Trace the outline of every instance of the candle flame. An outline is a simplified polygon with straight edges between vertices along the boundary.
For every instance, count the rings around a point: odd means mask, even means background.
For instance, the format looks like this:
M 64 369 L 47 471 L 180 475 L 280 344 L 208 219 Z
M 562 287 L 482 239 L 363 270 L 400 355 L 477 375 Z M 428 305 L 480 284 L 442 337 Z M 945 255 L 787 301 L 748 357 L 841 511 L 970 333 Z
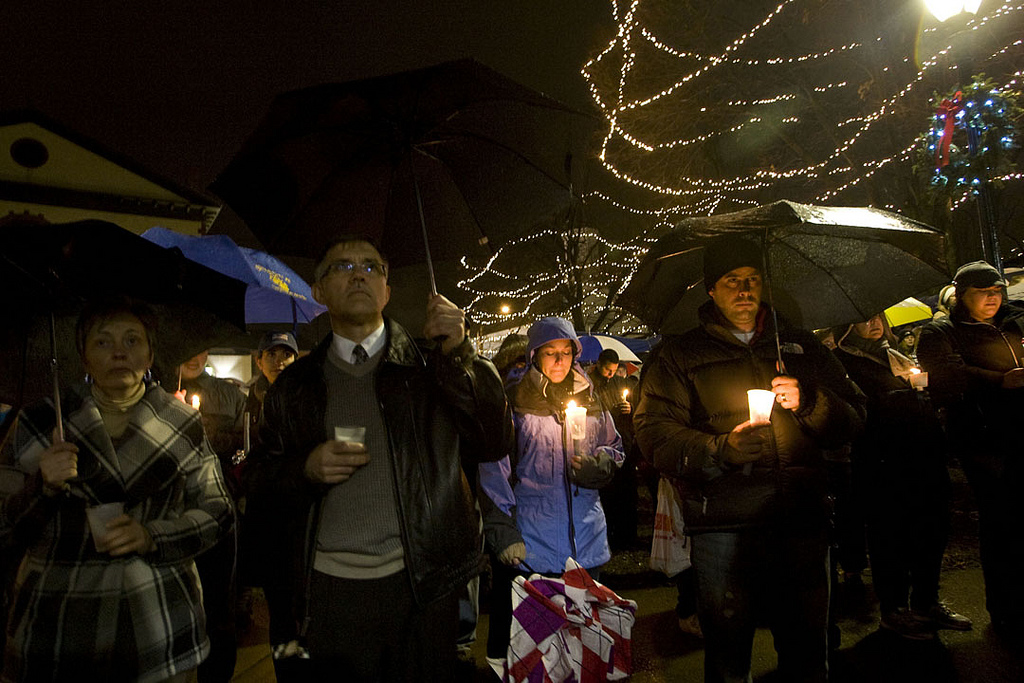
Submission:
M 923 371 L 921 369 L 916 367 L 912 367 L 911 369 L 910 367 L 910 373 L 913 374 L 919 374 Z
M 199 410 L 200 406 L 200 398 L 198 394 L 192 396 L 191 403 L 192 407 L 196 410 Z
M 569 400 L 566 405 L 566 409 L 573 409 L 577 407 L 575 400 Z
M 622 396 L 623 400 L 627 399 L 628 393 L 629 395 L 629 390 L 627 389 L 623 389 Z

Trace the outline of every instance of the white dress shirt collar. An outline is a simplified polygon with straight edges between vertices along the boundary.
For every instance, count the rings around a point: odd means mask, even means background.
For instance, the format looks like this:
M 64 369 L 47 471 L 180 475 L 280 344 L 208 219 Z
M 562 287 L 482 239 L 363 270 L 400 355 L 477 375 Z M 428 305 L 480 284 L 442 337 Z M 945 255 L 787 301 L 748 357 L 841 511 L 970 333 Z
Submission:
M 384 347 L 386 340 L 385 327 L 382 321 L 380 326 L 360 342 L 358 343 L 367 353 L 368 357 L 372 357 Z M 357 343 L 351 340 L 334 333 L 333 336 L 332 345 L 335 352 L 339 357 L 349 363 L 353 363 L 352 353 Z

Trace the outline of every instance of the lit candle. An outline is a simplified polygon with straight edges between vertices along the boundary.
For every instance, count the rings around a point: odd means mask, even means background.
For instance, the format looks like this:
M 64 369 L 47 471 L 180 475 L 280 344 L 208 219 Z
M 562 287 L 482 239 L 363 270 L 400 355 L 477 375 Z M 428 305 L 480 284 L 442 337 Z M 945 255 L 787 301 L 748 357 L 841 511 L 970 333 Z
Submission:
M 199 410 L 201 401 L 199 396 L 200 395 L 196 394 L 192 396 L 191 403 L 192 407 L 196 410 Z
M 585 407 L 578 407 L 575 401 L 568 401 L 566 408 L 566 422 L 569 427 L 571 437 L 576 440 L 583 439 L 586 434 L 586 417 L 587 411 Z
M 628 389 L 623 389 L 622 393 L 622 397 L 623 401 L 626 401 L 629 393 L 629 389 L 627 388 Z
M 770 417 L 776 398 L 775 392 L 757 389 L 747 390 L 748 399 L 749 419 L 751 423 L 766 423 L 770 422 Z

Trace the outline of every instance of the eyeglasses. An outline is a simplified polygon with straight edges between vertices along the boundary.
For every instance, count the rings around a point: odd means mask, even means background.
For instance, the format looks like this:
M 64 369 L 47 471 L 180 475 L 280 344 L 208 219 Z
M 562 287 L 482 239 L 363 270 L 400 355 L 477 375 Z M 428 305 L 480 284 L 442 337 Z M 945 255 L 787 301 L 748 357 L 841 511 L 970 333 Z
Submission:
M 350 276 L 355 273 L 367 276 L 386 276 L 387 268 L 385 264 L 379 261 L 365 261 L 358 263 L 346 260 L 341 260 L 330 263 L 326 266 L 320 280 L 334 273 L 342 274 L 346 276 Z

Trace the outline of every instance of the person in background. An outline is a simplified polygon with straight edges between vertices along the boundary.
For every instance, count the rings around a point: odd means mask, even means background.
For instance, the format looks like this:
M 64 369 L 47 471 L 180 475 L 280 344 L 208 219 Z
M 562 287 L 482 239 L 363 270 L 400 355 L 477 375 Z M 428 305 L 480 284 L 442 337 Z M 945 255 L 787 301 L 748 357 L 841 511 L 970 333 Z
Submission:
M 219 458 L 233 494 L 239 493 L 239 482 L 231 477 L 234 459 L 242 446 L 246 395 L 234 382 L 212 376 L 206 369 L 209 353 L 207 349 L 179 366 L 180 386 L 177 395 L 188 404 L 195 406 L 194 398 L 198 398 L 198 407 L 209 439 Z
M 263 550 L 260 535 L 274 524 L 275 510 L 273 482 L 256 481 L 242 461 L 234 471 L 240 470 L 241 489 L 239 534 L 238 595 L 235 611 L 237 632 L 246 631 L 252 620 L 253 586 L 262 586 L 269 610 L 271 643 L 275 645 L 290 640 L 292 629 L 287 627 L 288 637 L 280 635 L 281 623 L 287 624 L 292 619 L 287 594 L 267 574 L 273 564 Z M 247 420 L 250 449 L 259 439 L 258 429 L 266 392 L 285 368 L 298 357 L 298 347 L 294 336 L 288 332 L 268 332 L 260 340 L 254 361 L 260 374 L 251 387 L 245 403 L 244 413 Z M 288 679 L 288 672 L 279 669 L 279 659 L 274 659 L 275 675 L 281 683 Z
M 2 678 L 4 682 L 67 680 L 180 682 L 195 680 L 196 668 L 211 649 L 204 627 L 203 593 L 193 560 L 227 534 L 233 523 L 232 502 L 198 414 L 146 378 L 158 348 L 156 318 L 150 306 L 124 298 L 88 303 L 77 324 L 76 340 L 88 380 L 62 396 L 63 441 L 56 428 L 56 413 L 51 398 L 22 410 L 15 435 L 0 459 L 9 477 L 20 472 L 20 485 L 0 490 L 0 539 L 15 541 L 22 556 L 14 587 L 15 599 L 9 617 Z M 91 528 L 88 518 L 100 504 L 121 504 L 124 512 Z
M 245 394 L 231 381 L 213 377 L 206 370 L 209 351 L 205 350 L 179 366 L 180 387 L 176 395 L 188 404 L 198 407 L 207 436 L 218 457 L 231 496 L 237 505 L 242 497 L 242 488 L 234 458 L 242 451 L 243 441 Z M 196 562 L 204 590 L 208 632 L 211 643 L 211 653 L 199 668 L 199 683 L 226 683 L 233 676 L 237 655 L 236 612 L 237 594 L 236 570 L 238 527 L 234 529 L 213 548 L 198 558 Z
M 250 458 L 277 487 L 277 511 L 285 527 L 270 541 L 276 549 L 275 561 L 284 565 L 295 614 L 295 642 L 308 650 L 313 671 L 306 680 L 391 681 L 448 681 L 455 675 L 459 593 L 484 566 L 478 516 L 463 464 L 504 457 L 514 448 L 512 421 L 499 375 L 490 362 L 478 356 L 468 338 L 464 313 L 442 295 L 431 295 L 426 302 L 425 342 L 418 343 L 399 325 L 382 314 L 390 296 L 387 260 L 373 243 L 361 235 L 334 238 L 318 259 L 312 288 L 315 300 L 327 306 L 333 331 L 310 354 L 294 362 L 272 385 L 265 397 L 259 443 Z
M 505 337 L 493 358 L 493 362 L 505 384 L 517 382 L 527 370 L 526 350 L 528 343 L 528 337 L 522 334 L 512 333 Z
M 514 455 L 478 466 L 481 490 L 508 521 L 502 527 L 505 539 L 492 541 L 499 550 L 492 565 L 494 586 L 486 656 L 495 663 L 506 658 L 512 619 L 511 583 L 515 576 L 532 571 L 561 577 L 567 557 L 574 557 L 596 580 L 600 566 L 611 558 L 605 516 L 597 490 L 609 482 L 624 458 L 621 441 L 610 415 L 595 397 L 592 385 L 576 361 L 582 348 L 570 322 L 558 317 L 546 317 L 532 324 L 528 331 L 527 361 L 530 367 L 520 381 L 508 388 L 515 423 L 516 447 Z M 585 413 L 583 438 L 574 438 L 565 415 L 570 400 Z
M 1018 642 L 1024 634 L 1024 552 L 1020 532 L 1024 525 L 1024 510 L 1019 499 L 1024 486 L 1024 458 L 1020 456 L 1021 442 L 1020 420 L 1024 412 L 1024 305 L 1006 299 L 1006 281 L 996 268 L 981 260 L 960 266 L 954 277 L 956 301 L 948 317 L 934 320 L 924 327 L 918 346 L 918 358 L 923 370 L 928 373 L 929 392 L 944 414 L 947 439 L 951 451 L 958 458 L 972 487 L 979 511 L 981 561 L 985 580 L 986 604 L 995 631 L 1012 642 Z
M 866 321 L 836 329 L 837 355 L 850 377 L 868 397 L 866 427 L 853 444 L 852 456 L 861 486 L 873 583 L 881 610 L 881 627 L 910 640 L 934 639 L 937 629 L 970 630 L 971 620 L 954 612 L 939 599 L 939 576 L 948 536 L 950 483 L 940 425 L 926 389 L 917 390 L 911 383 L 917 369 L 913 360 L 890 346 L 891 337 L 883 314 L 878 314 Z
M 596 394 L 604 407 L 611 414 L 616 430 L 622 439 L 625 459 L 611 482 L 600 490 L 601 502 L 607 519 L 609 544 L 613 552 L 628 549 L 634 546 L 637 540 L 638 511 L 637 464 L 638 454 L 633 436 L 632 409 L 630 397 L 634 392 L 635 385 L 624 377 L 617 376 L 617 372 L 621 365 L 618 353 L 613 349 L 603 349 L 588 374 Z
M 829 594 L 829 501 L 822 450 L 851 441 L 863 419 L 863 398 L 832 354 L 810 333 L 790 326 L 761 302 L 763 256 L 757 243 L 737 237 L 724 237 L 711 242 L 704 251 L 704 284 L 710 299 L 699 308 L 699 327 L 666 341 L 646 367 L 634 422 L 639 446 L 664 474 L 681 482 L 682 515 L 692 540 L 691 558 L 698 585 L 697 609 L 705 646 L 705 682 L 749 680 L 754 631 L 762 619 L 772 628 L 781 679 L 788 681 L 827 681 L 827 629 Z M 746 390 L 771 388 L 777 404 L 768 423 L 750 422 Z
M 268 332 L 262 338 L 257 349 L 255 363 L 261 374 L 250 389 L 244 408 L 244 413 L 248 415 L 250 445 L 258 438 L 258 428 L 262 413 L 263 401 L 267 391 L 284 369 L 293 363 L 298 356 L 298 347 L 294 336 L 288 332 Z

